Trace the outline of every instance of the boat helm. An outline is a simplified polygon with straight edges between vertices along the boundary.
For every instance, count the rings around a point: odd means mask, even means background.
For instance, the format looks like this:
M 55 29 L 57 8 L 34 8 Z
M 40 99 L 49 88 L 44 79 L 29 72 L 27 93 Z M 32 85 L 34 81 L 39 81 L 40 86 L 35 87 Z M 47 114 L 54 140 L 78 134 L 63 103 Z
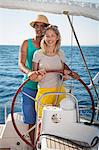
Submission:
M 67 97 L 63 99 L 60 103 L 60 107 L 64 110 L 71 110 L 75 109 L 75 107 L 74 98 L 68 95 Z
M 68 117 L 70 118 L 66 117 L 67 119 L 67 121 L 72 122 L 78 122 L 79 118 L 79 114 L 77 113 L 79 113 L 77 105 L 77 102 L 74 96 L 68 95 L 67 94 L 66 98 L 63 99 L 60 103 L 60 107 L 64 112 L 66 115 L 66 116 L 70 116 Z

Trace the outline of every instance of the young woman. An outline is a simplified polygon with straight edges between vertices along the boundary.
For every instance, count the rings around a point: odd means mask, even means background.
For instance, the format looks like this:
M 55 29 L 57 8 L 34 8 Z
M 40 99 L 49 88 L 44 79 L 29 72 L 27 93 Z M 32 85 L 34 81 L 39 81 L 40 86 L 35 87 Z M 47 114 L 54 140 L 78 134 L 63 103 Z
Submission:
M 45 33 L 45 34 L 41 42 L 41 49 L 35 52 L 33 58 L 33 69 L 35 70 L 44 69 L 46 72 L 46 77 L 39 81 L 38 86 L 38 91 L 36 96 L 36 100 L 37 99 L 43 94 L 47 92 L 65 92 L 65 89 L 62 83 L 62 78 L 60 77 L 58 72 L 64 72 L 65 67 L 66 68 L 65 73 L 66 75 L 70 73 L 71 73 L 71 71 L 65 64 L 65 60 L 63 52 L 60 49 L 61 40 L 60 33 L 57 26 L 51 25 L 50 25 L 46 28 Z M 54 105 L 55 104 L 58 106 L 60 102 L 65 96 L 64 94 L 59 96 L 58 97 L 54 95 L 45 96 L 41 99 L 41 103 L 44 104 Z M 42 106 L 40 106 L 39 109 L 39 117 L 43 116 L 42 115 Z M 57 100 L 56 102 L 56 98 L 58 98 Z

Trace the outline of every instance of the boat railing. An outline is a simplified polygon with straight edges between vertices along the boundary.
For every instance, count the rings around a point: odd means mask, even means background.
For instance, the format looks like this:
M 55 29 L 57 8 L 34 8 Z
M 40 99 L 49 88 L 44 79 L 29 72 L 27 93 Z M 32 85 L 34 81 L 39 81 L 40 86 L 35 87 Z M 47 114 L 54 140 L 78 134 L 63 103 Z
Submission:
M 9 101 L 5 103 L 4 108 L 4 120 L 6 124 L 7 118 L 11 110 L 11 107 L 12 103 L 13 102 Z M 16 102 L 16 103 L 15 107 L 18 108 L 19 108 L 20 104 L 20 102 Z M 6 110 L 10 109 L 9 110 L 9 111 Z

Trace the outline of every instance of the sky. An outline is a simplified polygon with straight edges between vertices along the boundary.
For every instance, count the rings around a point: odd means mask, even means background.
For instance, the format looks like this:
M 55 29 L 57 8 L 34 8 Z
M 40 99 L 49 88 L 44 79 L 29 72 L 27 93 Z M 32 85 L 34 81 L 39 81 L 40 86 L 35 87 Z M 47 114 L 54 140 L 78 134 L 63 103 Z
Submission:
M 0 8 L 0 45 L 21 45 L 24 40 L 29 38 L 33 38 L 35 33 L 33 28 L 29 25 L 30 22 L 35 19 L 38 14 L 42 14 L 47 16 L 49 20 L 50 23 L 54 25 L 57 25 L 59 28 L 60 34 L 61 32 L 62 45 L 71 45 L 71 41 L 73 45 L 76 45 L 76 42 L 73 36 L 73 40 L 70 39 L 72 39 L 71 27 L 70 26 L 67 17 L 64 15 L 57 15 L 46 13 L 39 13 L 31 11 L 21 10 L 13 10 Z M 73 17 L 73 23 L 75 30 L 77 36 L 79 41 L 80 45 L 99 45 L 99 21 L 95 21 L 95 20 L 84 17 Z

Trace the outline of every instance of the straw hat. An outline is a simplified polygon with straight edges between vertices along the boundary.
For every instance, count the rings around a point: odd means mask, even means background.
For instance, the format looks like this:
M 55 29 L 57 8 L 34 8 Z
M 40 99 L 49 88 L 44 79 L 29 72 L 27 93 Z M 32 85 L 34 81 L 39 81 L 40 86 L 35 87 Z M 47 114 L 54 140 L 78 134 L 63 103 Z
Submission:
M 49 24 L 47 17 L 43 15 L 38 15 L 36 19 L 29 24 L 34 28 L 35 23 L 38 22 L 45 23 L 46 25 L 50 25 Z

